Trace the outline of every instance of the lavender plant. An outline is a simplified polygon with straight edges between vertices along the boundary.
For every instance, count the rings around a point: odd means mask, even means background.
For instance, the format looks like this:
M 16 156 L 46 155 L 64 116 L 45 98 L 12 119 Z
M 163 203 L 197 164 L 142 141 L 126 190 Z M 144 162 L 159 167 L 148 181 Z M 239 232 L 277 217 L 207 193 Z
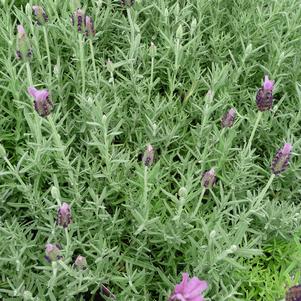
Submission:
M 150 1 L 93 1 L 44 1 L 35 4 L 24 0 L 3 0 L 0 9 L 1 128 L 0 155 L 1 176 L 0 229 L 0 300 L 33 300 L 174 300 L 266 300 L 271 301 L 283 299 L 287 290 L 300 282 L 300 190 L 298 186 L 300 163 L 300 114 L 298 110 L 301 104 L 300 13 L 298 1 L 243 0 L 239 1 L 178 1 L 156 0 Z

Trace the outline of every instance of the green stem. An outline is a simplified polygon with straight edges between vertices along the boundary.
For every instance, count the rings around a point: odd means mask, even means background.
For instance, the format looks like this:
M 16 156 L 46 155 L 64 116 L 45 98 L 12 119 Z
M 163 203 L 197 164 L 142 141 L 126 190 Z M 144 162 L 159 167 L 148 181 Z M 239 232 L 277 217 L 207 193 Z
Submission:
M 66 257 L 68 260 L 69 255 L 70 243 L 70 238 L 69 233 L 67 228 L 65 228 L 66 244 L 66 249 L 65 247 L 66 253 Z
M 84 44 L 84 39 L 80 33 L 79 35 L 80 52 L 80 62 L 81 66 L 82 82 L 82 93 L 84 96 L 85 90 L 85 84 L 86 86 L 85 80 L 86 82 L 85 74 L 85 70 L 84 53 L 84 47 L 83 42 Z
M 30 65 L 28 61 L 26 63 L 26 68 L 28 81 L 30 86 L 34 85 L 33 84 L 32 75 Z
M 256 200 L 256 203 L 260 203 L 262 201 L 266 194 L 273 181 L 275 177 L 275 174 L 271 174 L 270 178 L 268 182 L 264 188 L 258 196 Z
M 57 279 L 57 272 L 58 270 L 57 263 L 56 261 L 52 261 L 52 275 L 48 282 L 48 293 L 52 291 Z
M 151 60 L 151 74 L 149 88 L 148 100 L 150 100 L 151 96 L 151 92 L 153 87 L 153 82 L 154 66 L 154 57 L 152 57 Z
M 260 120 L 262 116 L 262 112 L 260 110 L 257 115 L 257 118 L 254 125 L 251 135 L 248 142 L 247 149 L 250 149 L 252 144 L 253 139 L 257 128 L 259 124 Z
M 47 33 L 46 28 L 47 27 L 43 26 L 43 30 L 45 43 L 46 47 L 48 61 L 48 65 L 49 79 L 48 86 L 50 85 L 52 76 L 51 59 L 49 47 L 48 37 Z
M 143 198 L 143 203 L 145 207 L 146 213 L 146 220 L 148 220 L 148 216 L 149 212 L 148 208 L 149 208 L 147 203 L 148 193 L 148 167 L 146 166 L 144 166 L 144 181 Z
M 206 190 L 207 189 L 203 188 L 200 196 L 196 207 L 193 213 L 192 217 L 194 218 L 197 214 L 202 203 L 202 200 Z
M 95 62 L 94 47 L 92 41 L 92 39 L 89 39 L 90 51 L 91 52 L 92 64 L 94 72 L 95 80 L 97 84 L 98 79 L 97 74 L 96 64 Z

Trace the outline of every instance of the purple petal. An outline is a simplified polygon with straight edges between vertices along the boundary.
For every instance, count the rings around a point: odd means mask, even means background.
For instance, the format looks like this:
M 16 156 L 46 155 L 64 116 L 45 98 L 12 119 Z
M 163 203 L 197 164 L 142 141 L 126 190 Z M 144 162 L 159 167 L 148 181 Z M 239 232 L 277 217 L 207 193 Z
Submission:
M 32 97 L 36 98 L 36 94 L 38 91 L 35 87 L 31 86 L 28 88 L 28 92 Z
M 270 78 L 266 75 L 265 77 L 264 84 L 263 86 L 265 90 L 273 90 L 274 83 L 275 82 L 268 79 Z
M 282 150 L 283 154 L 286 155 L 290 154 L 292 150 L 292 145 L 288 143 L 285 143 L 285 144 Z
M 189 274 L 187 273 L 183 273 L 182 275 L 182 279 L 181 283 L 176 285 L 175 288 L 175 293 L 179 293 L 183 292 L 186 286 L 189 279 Z
M 199 280 L 197 277 L 193 277 L 189 282 L 185 289 L 185 297 L 191 298 L 198 297 L 206 288 L 207 290 L 208 285 L 206 281 Z
M 22 25 L 18 25 L 17 28 L 18 33 L 20 37 L 22 37 L 26 35 L 26 33 L 24 27 Z

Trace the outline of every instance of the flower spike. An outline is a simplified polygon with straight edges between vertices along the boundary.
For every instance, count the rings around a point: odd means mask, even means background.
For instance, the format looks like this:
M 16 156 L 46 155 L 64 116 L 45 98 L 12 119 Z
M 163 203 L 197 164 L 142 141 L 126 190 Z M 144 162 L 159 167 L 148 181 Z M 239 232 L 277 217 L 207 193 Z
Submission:
M 266 111 L 271 109 L 273 105 L 273 95 L 274 81 L 269 80 L 269 77 L 266 75 L 264 79 L 264 81 L 263 85 L 258 91 L 256 95 L 256 102 L 257 106 L 260 111 Z
M 272 172 L 276 175 L 278 175 L 286 170 L 288 166 L 292 150 L 292 145 L 288 143 L 285 143 L 283 147 L 277 152 L 272 162 L 271 168 Z
M 43 90 L 39 90 L 32 86 L 31 85 L 28 89 L 28 93 L 34 98 L 34 107 L 36 111 L 40 116 L 44 117 L 48 116 L 51 112 L 53 108 L 53 104 L 51 100 L 50 99 L 48 90 L 44 89 Z

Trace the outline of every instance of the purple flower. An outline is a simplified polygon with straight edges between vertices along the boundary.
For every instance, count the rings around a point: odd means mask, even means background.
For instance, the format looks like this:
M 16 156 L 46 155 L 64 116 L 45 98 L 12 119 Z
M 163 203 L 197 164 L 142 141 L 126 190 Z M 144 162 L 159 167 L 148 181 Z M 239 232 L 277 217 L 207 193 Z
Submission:
M 45 89 L 41 90 L 37 90 L 35 87 L 31 86 L 28 88 L 28 92 L 34 99 L 34 107 L 37 112 L 40 116 L 44 117 L 49 115 L 53 108 L 53 104 L 50 99 L 48 90 Z
M 146 149 L 143 156 L 142 161 L 143 162 L 145 166 L 151 166 L 153 164 L 154 158 L 154 149 L 151 144 L 147 145 Z
M 30 59 L 32 56 L 32 51 L 30 43 L 25 31 L 24 27 L 22 25 L 18 25 L 17 28 L 17 44 L 16 57 L 18 60 L 25 59 Z
M 74 263 L 76 267 L 80 269 L 81 270 L 82 270 L 86 269 L 87 265 L 87 262 L 85 257 L 80 255 L 78 256 L 77 257 Z
M 71 215 L 71 211 L 70 207 L 67 203 L 63 203 L 59 208 L 58 210 L 57 217 L 57 224 L 65 228 L 69 227 L 68 226 L 72 221 Z
M 91 17 L 87 16 L 85 18 L 85 36 L 95 36 L 95 32 L 93 19 Z
M 84 34 L 86 37 L 90 36 L 94 36 L 95 34 L 94 24 L 93 20 L 90 16 L 86 16 L 84 11 L 83 10 L 78 8 L 71 17 L 71 21 L 73 26 L 77 26 L 77 31 Z
M 84 32 L 85 24 L 86 20 L 85 17 L 85 13 L 82 9 L 78 8 L 71 17 L 71 21 L 73 26 L 77 26 L 78 33 L 79 32 Z
M 57 244 L 53 244 L 47 243 L 45 249 L 46 256 L 45 257 L 48 262 L 56 261 L 62 258 L 61 253 L 61 249 L 59 245 Z
M 201 295 L 203 291 L 207 289 L 208 285 L 206 281 L 201 280 L 196 277 L 192 277 L 190 280 L 188 273 L 183 273 L 181 283 L 176 285 L 174 290 L 168 301 L 204 301 L 204 297 Z
M 215 171 L 212 167 L 210 170 L 204 173 L 202 177 L 202 181 L 201 181 L 203 186 L 206 188 L 212 188 L 214 185 L 216 181 L 216 178 Z
M 256 95 L 256 103 L 259 110 L 262 111 L 270 110 L 272 108 L 273 102 L 273 95 L 274 81 L 269 80 L 269 77 L 266 75 L 265 77 L 263 86 L 259 89 Z
M 42 25 L 48 21 L 48 17 L 45 11 L 42 7 L 37 5 L 33 5 L 32 8 L 34 14 L 38 24 L 41 25 Z
M 228 128 L 232 127 L 233 126 L 236 114 L 236 112 L 235 108 L 231 108 L 222 118 L 221 123 L 223 128 L 227 127 Z
M 272 171 L 275 175 L 279 175 L 281 173 L 285 171 L 288 165 L 292 150 L 292 145 L 288 143 L 285 143 L 283 147 L 277 152 L 272 162 L 271 167 Z

